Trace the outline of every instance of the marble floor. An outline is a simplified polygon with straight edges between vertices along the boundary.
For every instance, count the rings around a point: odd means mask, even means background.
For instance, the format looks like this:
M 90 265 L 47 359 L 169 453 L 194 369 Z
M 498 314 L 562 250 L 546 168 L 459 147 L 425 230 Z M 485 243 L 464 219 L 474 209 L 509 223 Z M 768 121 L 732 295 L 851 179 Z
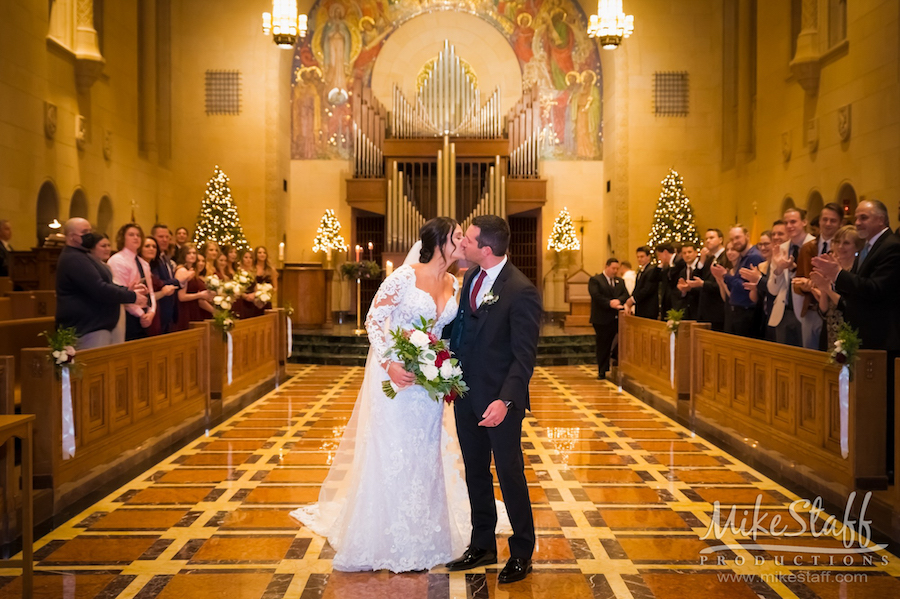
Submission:
M 501 565 L 452 574 L 441 567 L 430 572 L 405 574 L 332 572 L 330 546 L 287 516 L 292 507 L 315 500 L 362 379 L 362 368 L 301 366 L 287 383 L 36 542 L 36 597 L 126 599 L 220 598 L 239 599 L 425 598 L 432 599 L 544 598 L 573 599 L 792 598 L 853 599 L 900 596 L 900 561 L 886 550 L 864 555 L 835 552 L 840 540 L 804 532 L 787 507 L 799 497 L 606 382 L 597 382 L 590 366 L 538 368 L 532 383 L 532 413 L 524 423 L 523 443 L 538 535 L 534 573 L 525 581 L 499 587 L 495 579 Z M 781 516 L 780 528 L 802 535 L 751 538 L 737 530 L 706 539 L 715 502 L 752 511 L 756 501 L 765 527 Z M 0 571 L 0 598 L 20 596 L 20 579 L 10 570 Z

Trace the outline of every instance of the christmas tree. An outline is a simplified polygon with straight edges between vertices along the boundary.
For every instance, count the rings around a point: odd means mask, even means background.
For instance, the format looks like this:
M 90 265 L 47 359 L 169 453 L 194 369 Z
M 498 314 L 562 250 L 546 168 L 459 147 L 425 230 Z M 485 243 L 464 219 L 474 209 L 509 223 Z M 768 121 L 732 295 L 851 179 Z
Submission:
M 651 231 L 649 236 L 648 245 L 652 250 L 659 244 L 667 242 L 677 243 L 692 242 L 699 244 L 694 218 L 693 210 L 689 199 L 684 193 L 683 182 L 682 178 L 673 168 L 669 172 L 662 182 L 662 188 Z
M 576 250 L 580 249 L 580 243 L 577 238 L 576 231 L 567 208 L 564 207 L 560 212 L 554 223 L 553 229 L 548 239 L 548 250 L 554 250 L 558 252 L 569 250 Z
M 320 251 L 325 251 L 337 249 L 346 251 L 348 247 L 340 233 L 342 227 L 339 221 L 336 217 L 332 209 L 327 209 L 320 222 L 314 242 L 313 251 L 317 253 Z
M 220 168 L 216 165 L 212 178 L 208 182 L 204 199 L 201 205 L 198 221 L 195 227 L 194 244 L 202 244 L 208 241 L 213 241 L 221 245 L 230 245 L 236 247 L 239 251 L 250 248 L 244 235 L 236 207 L 233 201 L 228 183 L 229 179 Z

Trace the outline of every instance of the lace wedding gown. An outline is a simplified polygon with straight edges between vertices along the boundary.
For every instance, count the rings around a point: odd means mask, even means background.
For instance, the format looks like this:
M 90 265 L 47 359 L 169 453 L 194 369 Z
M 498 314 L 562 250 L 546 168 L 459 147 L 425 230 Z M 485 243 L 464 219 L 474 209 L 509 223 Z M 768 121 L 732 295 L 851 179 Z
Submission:
M 290 513 L 318 535 L 325 536 L 336 551 L 332 567 L 346 572 L 386 569 L 396 572 L 429 569 L 463 554 L 471 533 L 470 509 L 452 411 L 433 400 L 421 386 L 409 386 L 392 399 L 383 394 L 382 383 L 390 379 L 383 367 L 390 344 L 389 331 L 399 326 L 409 329 L 423 317 L 435 321 L 434 333 L 440 337 L 443 328 L 454 320 L 458 308 L 455 292 L 440 315 L 431 295 L 415 286 L 416 274 L 412 267 L 404 264 L 382 283 L 366 319 L 370 348 L 362 388 L 329 473 L 321 489 L 318 503 Z M 501 528 L 509 528 L 504 509 L 502 516 Z

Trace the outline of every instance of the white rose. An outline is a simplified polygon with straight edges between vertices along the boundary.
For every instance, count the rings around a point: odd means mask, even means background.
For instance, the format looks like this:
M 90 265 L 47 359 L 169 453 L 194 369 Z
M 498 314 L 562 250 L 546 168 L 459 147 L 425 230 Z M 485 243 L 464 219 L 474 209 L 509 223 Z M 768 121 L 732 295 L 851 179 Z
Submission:
M 221 306 L 224 310 L 228 310 L 232 307 L 232 302 L 226 299 L 221 302 Z
M 60 350 L 56 350 L 52 352 L 52 356 L 57 359 L 59 359 L 61 356 L 63 352 L 59 351 Z
M 453 366 L 453 368 L 452 372 L 453 376 L 462 376 L 463 372 L 461 368 L 457 365 L 458 366 Z
M 419 330 L 414 330 L 410 337 L 410 341 L 416 346 L 421 349 L 425 349 L 429 346 L 430 342 L 428 335 L 423 332 Z
M 454 375 L 454 369 L 453 365 L 448 361 L 450 360 L 445 360 L 440 367 L 440 374 L 443 379 L 451 379 Z
M 439 371 L 437 367 L 432 365 L 421 365 L 421 370 L 423 374 L 427 380 L 432 381 L 436 379 L 439 375 Z

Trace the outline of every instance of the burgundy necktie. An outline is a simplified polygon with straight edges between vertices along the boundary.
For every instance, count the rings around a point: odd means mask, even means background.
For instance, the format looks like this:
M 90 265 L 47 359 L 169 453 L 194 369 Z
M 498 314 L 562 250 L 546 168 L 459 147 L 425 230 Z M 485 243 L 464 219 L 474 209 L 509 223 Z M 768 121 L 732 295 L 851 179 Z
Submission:
M 470 298 L 470 305 L 473 313 L 477 310 L 477 296 L 479 292 L 483 282 L 486 277 L 486 271 L 482 270 L 473 288 Z

